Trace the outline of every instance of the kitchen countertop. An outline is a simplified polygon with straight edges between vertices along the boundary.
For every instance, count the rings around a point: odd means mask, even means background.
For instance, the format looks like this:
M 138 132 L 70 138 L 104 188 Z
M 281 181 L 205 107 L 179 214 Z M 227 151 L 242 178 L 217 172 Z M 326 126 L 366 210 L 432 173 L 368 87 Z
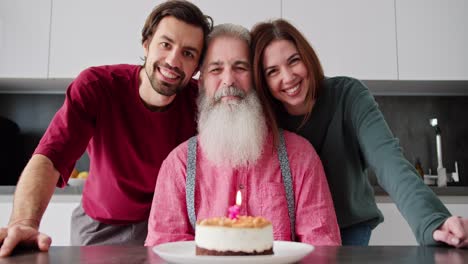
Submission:
M 438 187 L 434 187 L 430 186 L 431 190 L 433 190 L 436 195 L 441 196 L 447 197 L 454 196 L 464 196 L 468 197 L 468 186 L 460 186 Z M 68 196 L 72 197 L 77 196 L 81 196 L 82 191 L 84 186 L 68 186 L 64 188 L 56 188 L 53 197 L 66 197 L 62 199 L 64 199 Z M 16 186 L 0 186 L 0 201 L 6 197 L 13 196 Z M 375 196 L 380 197 L 388 197 L 388 195 L 382 187 L 378 186 L 374 186 Z
M 430 188 L 438 197 L 444 204 L 468 204 L 468 187 L 462 186 L 437 187 L 429 186 Z M 386 191 L 382 187 L 378 186 L 374 186 L 375 199 L 377 203 L 393 203 L 393 201 Z
M 370 246 L 366 247 L 348 246 L 316 246 L 313 251 L 298 263 L 398 263 L 402 264 L 409 263 L 468 263 L 468 250 L 443 247 L 403 246 Z M 17 250 L 14 255 L 6 258 L 0 258 L 0 264 L 45 263 L 125 263 L 132 264 L 137 263 L 146 264 L 150 263 L 155 264 L 164 263 L 166 262 L 153 252 L 151 247 L 135 246 L 84 246 L 80 247 L 51 247 L 49 252 L 39 252 L 32 250 Z M 198 263 L 205 263 L 199 259 L 201 258 L 193 256 L 192 260 L 196 259 Z
M 439 187 L 429 186 L 429 187 L 436 195 L 441 196 L 468 196 L 468 186 L 457 186 Z M 388 196 L 387 192 L 381 187 L 379 186 L 373 186 L 374 188 L 374 192 L 376 196 Z
M 55 188 L 54 194 L 51 199 L 51 202 L 81 202 L 81 197 L 83 186 L 68 186 L 64 188 Z M 17 186 L 0 186 L 0 202 L 12 202 L 14 193 Z
M 55 188 L 54 194 L 65 195 L 81 195 L 83 188 L 83 186 L 68 186 L 64 188 Z M 0 195 L 13 195 L 15 191 L 16 187 L 17 186 L 0 186 Z

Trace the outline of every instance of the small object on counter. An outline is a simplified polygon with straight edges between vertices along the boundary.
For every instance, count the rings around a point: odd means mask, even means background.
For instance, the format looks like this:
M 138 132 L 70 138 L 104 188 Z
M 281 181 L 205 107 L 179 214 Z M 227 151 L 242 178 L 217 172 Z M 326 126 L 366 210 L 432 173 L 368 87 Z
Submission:
M 419 158 L 416 158 L 415 167 L 415 168 L 419 174 L 421 178 L 425 179 L 424 178 L 424 172 Z
M 70 178 L 77 178 L 79 173 L 79 171 L 75 168 L 74 168 L 70 176 Z
M 77 175 L 78 180 L 79 179 L 87 179 L 88 177 L 88 173 L 89 175 L 88 171 L 83 171 L 81 172 Z
M 437 182 L 438 176 L 436 175 L 424 175 L 424 183 L 429 186 L 435 186 Z
M 440 187 L 446 187 L 447 185 L 447 176 L 446 169 L 444 168 L 438 168 L 437 171 L 437 186 Z
M 451 174 L 451 178 L 453 182 L 459 182 L 458 166 L 458 164 L 455 160 L 455 172 Z
M 69 185 L 67 186 L 84 186 L 86 180 L 84 179 L 74 178 L 70 178 L 67 184 Z
M 78 170 L 74 169 L 71 176 L 70 177 L 67 184 L 70 186 L 83 186 L 85 182 L 85 181 L 88 177 L 88 171 L 84 171 L 80 172 Z

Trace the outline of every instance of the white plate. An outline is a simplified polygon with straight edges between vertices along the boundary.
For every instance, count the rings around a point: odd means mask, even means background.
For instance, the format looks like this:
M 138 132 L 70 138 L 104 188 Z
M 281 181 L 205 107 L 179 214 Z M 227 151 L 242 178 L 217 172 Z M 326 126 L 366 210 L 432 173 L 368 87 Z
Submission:
M 199 256 L 195 255 L 195 245 L 194 241 L 184 241 L 180 242 L 172 242 L 163 244 L 153 247 L 153 251 L 166 261 L 170 263 L 177 263 L 200 264 L 204 263 L 208 264 L 213 263 L 239 263 L 272 264 L 293 263 L 299 261 L 313 251 L 314 247 L 311 245 L 303 243 L 282 241 L 274 241 L 273 249 L 274 253 L 273 255 L 243 256 Z

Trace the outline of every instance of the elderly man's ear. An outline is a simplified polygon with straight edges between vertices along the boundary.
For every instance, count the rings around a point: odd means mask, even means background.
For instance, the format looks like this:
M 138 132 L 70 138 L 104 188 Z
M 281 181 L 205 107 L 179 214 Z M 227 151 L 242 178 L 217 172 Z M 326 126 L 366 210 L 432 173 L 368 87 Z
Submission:
M 199 73 L 198 80 L 198 86 L 200 89 L 203 81 L 203 75 L 201 70 L 197 71 L 198 75 Z M 195 73 L 194 76 L 196 75 Z
M 196 76 L 200 70 L 200 66 L 197 66 L 195 69 L 193 74 L 192 77 Z
M 198 79 L 200 79 L 202 74 L 201 75 L 202 71 L 201 73 L 201 67 L 199 66 L 198 65 L 194 72 L 192 76 L 192 78 Z M 197 77 L 198 74 L 198 78 Z

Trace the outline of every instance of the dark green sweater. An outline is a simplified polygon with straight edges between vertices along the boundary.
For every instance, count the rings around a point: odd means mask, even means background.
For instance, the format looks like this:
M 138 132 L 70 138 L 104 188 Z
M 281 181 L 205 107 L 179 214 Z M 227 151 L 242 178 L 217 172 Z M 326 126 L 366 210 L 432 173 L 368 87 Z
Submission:
M 403 156 L 398 140 L 392 134 L 376 102 L 365 85 L 358 80 L 346 77 L 326 78 L 321 94 L 317 100 L 310 118 L 304 126 L 297 130 L 304 116 L 292 116 L 283 110 L 279 110 L 278 115 L 280 126 L 288 130 L 296 132 L 310 141 L 321 158 L 333 198 L 339 225 L 342 228 L 365 222 L 369 223 L 373 228 L 383 221 L 383 217 L 376 205 L 373 190 L 368 180 L 367 171 L 369 167 L 373 169 L 381 186 L 385 189 L 409 224 L 419 243 L 425 245 L 437 244 L 432 237 L 433 232 L 450 214 L 443 204 L 437 197 L 422 181 L 413 167 Z

